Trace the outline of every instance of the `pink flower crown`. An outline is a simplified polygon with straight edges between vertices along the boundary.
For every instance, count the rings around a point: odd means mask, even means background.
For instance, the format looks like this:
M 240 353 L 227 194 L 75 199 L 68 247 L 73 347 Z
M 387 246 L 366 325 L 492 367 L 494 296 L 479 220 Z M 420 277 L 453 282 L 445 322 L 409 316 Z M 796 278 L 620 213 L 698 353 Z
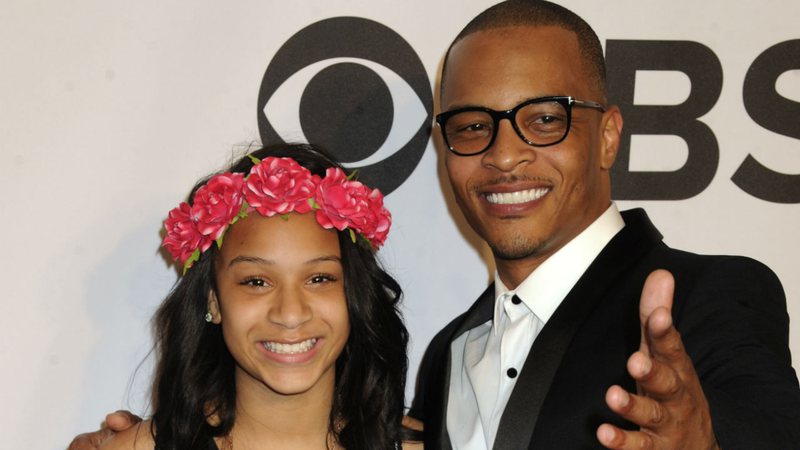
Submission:
M 313 174 L 290 157 L 267 157 L 262 161 L 248 154 L 254 165 L 248 175 L 228 172 L 216 175 L 196 191 L 192 206 L 185 202 L 170 211 L 164 225 L 167 232 L 162 244 L 176 260 L 184 264 L 183 274 L 214 242 L 221 247 L 224 234 L 230 225 L 254 211 L 266 217 L 285 215 L 291 212 L 302 213 L 315 212 L 317 222 L 325 229 L 349 230 L 352 241 L 356 242 L 356 233 L 368 241 L 372 248 L 377 249 L 385 242 L 391 223 L 391 213 L 383 206 L 383 194 L 377 189 L 371 189 L 359 182 L 352 180 L 339 168 L 328 168 L 323 178 Z

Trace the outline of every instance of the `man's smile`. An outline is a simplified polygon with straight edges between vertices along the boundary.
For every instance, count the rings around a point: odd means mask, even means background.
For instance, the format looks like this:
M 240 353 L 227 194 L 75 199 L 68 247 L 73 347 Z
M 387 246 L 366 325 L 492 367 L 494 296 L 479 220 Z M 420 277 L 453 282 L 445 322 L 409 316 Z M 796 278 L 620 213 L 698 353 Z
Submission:
M 505 205 L 511 205 L 527 203 L 540 199 L 549 192 L 552 188 L 544 187 L 537 188 L 522 190 L 511 192 L 493 192 L 484 194 L 487 201 L 492 204 Z

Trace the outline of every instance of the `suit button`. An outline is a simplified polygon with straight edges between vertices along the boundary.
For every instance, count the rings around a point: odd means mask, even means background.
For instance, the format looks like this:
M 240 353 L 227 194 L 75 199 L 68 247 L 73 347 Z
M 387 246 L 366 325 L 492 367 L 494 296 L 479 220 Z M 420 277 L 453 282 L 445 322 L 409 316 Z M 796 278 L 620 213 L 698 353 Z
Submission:
M 517 305 L 521 303 L 521 299 L 516 295 L 514 295 L 511 300 L 514 305 Z
M 516 369 L 514 368 L 509 368 L 507 371 L 507 376 L 512 379 L 517 377 L 518 373 Z

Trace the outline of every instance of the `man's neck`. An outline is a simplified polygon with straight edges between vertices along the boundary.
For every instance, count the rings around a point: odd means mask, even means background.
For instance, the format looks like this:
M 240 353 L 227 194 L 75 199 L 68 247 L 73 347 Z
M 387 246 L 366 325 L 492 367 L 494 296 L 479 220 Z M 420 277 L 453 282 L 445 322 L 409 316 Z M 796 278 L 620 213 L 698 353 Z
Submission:
M 495 257 L 495 262 L 498 274 L 503 283 L 510 289 L 514 289 L 520 284 L 534 271 L 558 249 L 556 249 L 544 255 L 532 256 L 520 259 L 508 260 Z
M 614 233 L 625 224 L 621 222 L 617 208 L 610 202 L 608 207 L 596 216 L 594 220 L 576 232 L 568 240 L 557 243 L 543 243 L 527 257 L 515 259 L 503 259 L 495 256 L 495 261 L 498 277 L 508 289 L 515 289 L 541 265 L 556 253 L 592 228 L 598 230 L 598 227 L 610 228 Z M 615 221 L 619 221 L 620 225 L 614 225 Z

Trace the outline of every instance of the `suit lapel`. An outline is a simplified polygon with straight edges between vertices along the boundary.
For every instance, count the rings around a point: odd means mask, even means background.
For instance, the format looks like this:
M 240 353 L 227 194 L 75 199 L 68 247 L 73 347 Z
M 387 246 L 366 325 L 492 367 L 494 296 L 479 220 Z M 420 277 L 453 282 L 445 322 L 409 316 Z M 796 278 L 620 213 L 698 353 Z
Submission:
M 459 327 L 457 327 L 450 340 L 451 342 L 457 338 L 462 334 L 492 319 L 494 311 L 494 294 L 495 290 L 494 283 L 491 283 L 478 299 L 466 313 L 462 322 Z
M 527 449 L 530 444 L 541 409 L 555 375 L 573 337 L 586 318 L 602 299 L 604 294 L 629 267 L 661 240 L 661 236 L 649 221 L 641 209 L 622 213 L 627 226 L 614 237 L 590 266 L 563 301 L 537 337 L 528 355 L 508 403 L 502 415 L 493 449 Z

